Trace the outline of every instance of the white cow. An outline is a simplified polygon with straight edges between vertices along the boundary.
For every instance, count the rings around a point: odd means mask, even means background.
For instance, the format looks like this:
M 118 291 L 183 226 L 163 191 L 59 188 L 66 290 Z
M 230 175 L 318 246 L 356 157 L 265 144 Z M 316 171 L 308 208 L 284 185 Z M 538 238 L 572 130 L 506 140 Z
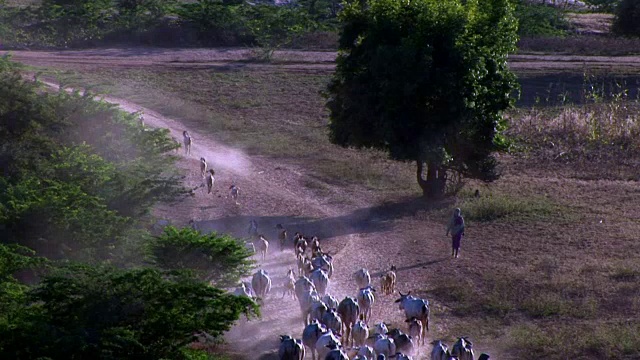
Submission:
M 266 271 L 262 269 L 260 269 L 253 275 L 251 284 L 254 292 L 255 292 L 258 301 L 264 301 L 264 300 L 271 289 L 271 280 Z
M 399 353 L 414 355 L 414 345 L 413 340 L 409 336 L 398 329 L 393 329 L 388 332 L 387 335 L 394 340 L 396 347 L 397 352 L 401 352 Z
M 406 294 L 403 294 L 399 292 L 402 297 L 394 302 L 399 303 L 399 309 L 404 310 L 406 319 L 416 318 L 418 320 L 423 324 L 422 335 L 420 336 L 426 337 L 426 331 L 429 331 L 429 316 L 430 312 L 428 300 L 417 298 L 410 295 L 410 292 Z
M 328 277 L 331 278 L 333 273 L 333 269 L 332 258 L 331 256 L 327 254 L 323 254 L 323 255 L 312 258 L 311 261 L 314 269 L 322 269 L 327 272 Z
M 314 302 L 319 301 L 319 297 L 317 293 L 314 289 L 312 289 L 305 292 L 301 293 L 303 294 L 298 295 L 298 299 L 303 319 L 305 325 L 311 322 L 310 315 L 312 310 L 312 306 Z
M 323 269 L 316 269 L 310 274 L 309 279 L 312 281 L 316 288 L 318 293 L 322 296 L 325 296 L 329 283 L 329 278 L 327 274 Z
M 250 298 L 253 298 L 251 290 L 250 286 L 249 288 L 244 282 L 239 284 L 241 285 L 237 288 L 235 290 L 233 294 L 237 296 L 242 296 Z
M 385 337 L 378 340 L 374 344 L 373 348 L 376 354 L 381 354 L 388 358 L 396 354 L 396 347 L 393 339 Z
M 329 329 L 326 333 L 319 337 L 316 343 L 316 350 L 318 354 L 318 359 L 325 359 L 330 350 L 327 346 L 334 345 L 340 345 L 340 341 L 338 337 Z
M 364 346 L 367 339 L 369 335 L 369 331 L 366 324 L 363 320 L 359 320 L 355 323 L 354 323 L 351 330 L 353 339 L 353 346 Z
M 294 285 L 294 290 L 296 294 L 296 297 L 299 298 L 302 294 L 311 290 L 316 290 L 314 285 L 313 284 L 307 277 L 301 276 L 296 281 Z
M 371 282 L 370 274 L 369 273 L 367 269 L 363 268 L 360 268 L 354 275 L 354 276 L 358 289 L 361 289 L 370 286 Z
M 360 308 L 361 313 L 364 314 L 364 319 L 367 323 L 370 319 L 371 315 L 372 307 L 375 301 L 375 297 L 373 293 L 376 290 L 372 287 L 367 285 L 367 287 L 360 289 L 357 295 L 357 301 Z

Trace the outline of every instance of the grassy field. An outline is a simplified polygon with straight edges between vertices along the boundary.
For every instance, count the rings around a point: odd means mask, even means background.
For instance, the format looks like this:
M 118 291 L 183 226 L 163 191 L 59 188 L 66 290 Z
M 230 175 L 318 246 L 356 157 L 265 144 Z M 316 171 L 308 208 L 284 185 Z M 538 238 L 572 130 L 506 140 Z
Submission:
M 640 190 L 637 173 L 640 144 L 636 99 L 624 96 L 634 89 L 629 85 L 621 92 L 610 91 L 611 87 L 583 88 L 583 68 L 567 74 L 521 73 L 523 98 L 542 100 L 525 102 L 508 114 L 512 124 L 509 134 L 514 142 L 512 153 L 500 155 L 505 176 L 491 185 L 470 182 L 465 190 L 442 206 L 417 203 L 418 193 L 412 164 L 390 162 L 380 152 L 343 149 L 329 144 L 326 135 L 327 114 L 321 93 L 331 74 L 323 70 L 302 71 L 239 69 L 172 70 L 147 68 L 86 70 L 63 70 L 57 75 L 70 85 L 93 85 L 96 91 L 110 93 L 180 119 L 217 140 L 242 149 L 254 156 L 272 158 L 304 170 L 304 186 L 330 201 L 348 201 L 334 198 L 333 188 L 346 188 L 354 197 L 366 195 L 368 201 L 381 204 L 375 214 L 391 222 L 397 237 L 410 241 L 423 238 L 426 227 L 440 226 L 454 204 L 464 209 L 472 240 L 462 248 L 471 260 L 453 271 L 445 267 L 414 273 L 423 288 L 414 292 L 426 295 L 434 304 L 433 316 L 440 335 L 471 334 L 477 339 L 495 344 L 496 352 L 509 359 L 626 359 L 640 357 L 640 266 L 638 261 L 640 224 Z M 544 98 L 540 79 L 551 79 L 568 87 L 582 89 L 583 104 L 576 104 Z M 626 84 L 633 83 L 636 75 L 620 73 Z M 483 196 L 476 200 L 471 193 L 477 187 Z

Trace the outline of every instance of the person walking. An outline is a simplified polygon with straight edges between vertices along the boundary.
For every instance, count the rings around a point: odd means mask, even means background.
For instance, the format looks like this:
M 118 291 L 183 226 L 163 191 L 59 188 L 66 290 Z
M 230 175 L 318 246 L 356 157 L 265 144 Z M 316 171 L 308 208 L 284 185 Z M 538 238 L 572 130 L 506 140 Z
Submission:
M 461 214 L 461 208 L 456 208 L 450 221 L 448 225 L 446 235 L 448 236 L 451 232 L 452 244 L 452 257 L 458 258 L 461 239 L 464 234 L 464 220 Z

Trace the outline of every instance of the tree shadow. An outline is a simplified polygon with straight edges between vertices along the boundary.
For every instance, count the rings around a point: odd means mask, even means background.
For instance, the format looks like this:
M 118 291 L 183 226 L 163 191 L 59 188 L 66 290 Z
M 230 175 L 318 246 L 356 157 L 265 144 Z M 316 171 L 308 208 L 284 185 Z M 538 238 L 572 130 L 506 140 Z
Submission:
M 430 201 L 420 197 L 407 197 L 394 202 L 386 202 L 372 207 L 358 209 L 348 214 L 334 217 L 318 218 L 276 215 L 270 216 L 238 215 L 232 215 L 212 220 L 194 220 L 197 229 L 204 232 L 216 231 L 222 233 L 227 233 L 235 237 L 244 238 L 250 237 L 249 226 L 252 219 L 257 222 L 257 234 L 263 234 L 268 240 L 277 238 L 278 231 L 275 226 L 280 223 L 288 232 L 290 238 L 296 232 L 312 236 L 317 236 L 323 240 L 329 240 L 336 237 L 357 234 L 368 234 L 386 231 L 392 229 L 396 220 L 408 217 L 421 217 L 453 206 L 453 199 L 448 199 L 436 201 Z

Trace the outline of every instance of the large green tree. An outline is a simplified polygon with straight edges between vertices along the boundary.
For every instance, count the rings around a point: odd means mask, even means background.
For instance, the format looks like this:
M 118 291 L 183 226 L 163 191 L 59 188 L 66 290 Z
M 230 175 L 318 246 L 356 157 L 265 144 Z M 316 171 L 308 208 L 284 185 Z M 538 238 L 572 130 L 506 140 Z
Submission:
M 330 137 L 332 142 L 344 146 L 367 147 L 385 150 L 392 159 L 417 162 L 417 180 L 425 196 L 436 197 L 444 193 L 447 180 L 452 175 L 477 178 L 490 182 L 498 177 L 497 161 L 491 154 L 505 145 L 499 133 L 506 125 L 501 113 L 513 104 L 512 94 L 517 87 L 516 78 L 507 67 L 507 55 L 514 50 L 517 39 L 517 22 L 513 15 L 513 6 L 508 0 L 354 0 L 346 2 L 340 17 L 342 23 L 336 72 L 328 87 L 328 107 L 330 111 Z
M 123 270 L 106 266 L 72 265 L 58 269 L 45 278 L 41 284 L 26 293 L 24 306 L 7 309 L 12 311 L 7 323 L 0 322 L 0 358 L 5 359 L 150 359 L 187 359 L 183 349 L 194 340 L 194 335 L 204 332 L 214 337 L 222 336 L 243 313 L 258 313 L 258 307 L 249 299 L 235 296 L 209 286 L 185 272 L 164 272 L 152 269 Z

